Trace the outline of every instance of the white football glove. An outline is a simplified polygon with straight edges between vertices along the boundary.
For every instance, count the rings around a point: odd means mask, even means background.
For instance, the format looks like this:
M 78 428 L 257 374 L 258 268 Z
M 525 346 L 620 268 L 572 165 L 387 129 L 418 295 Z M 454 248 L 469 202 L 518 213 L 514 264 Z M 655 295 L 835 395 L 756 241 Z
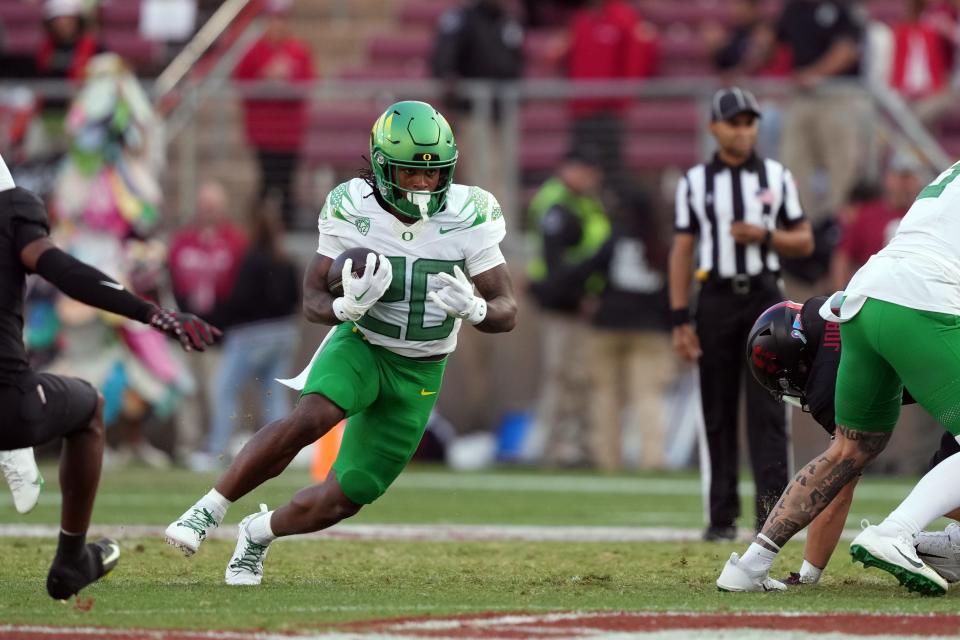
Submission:
M 486 317 L 487 311 L 487 304 L 484 298 L 474 295 L 474 286 L 458 266 L 454 266 L 454 276 L 447 273 L 440 273 L 434 277 L 444 285 L 438 290 L 429 292 L 428 297 L 449 316 L 465 320 L 474 325 L 481 323 Z
M 343 267 L 342 276 L 343 295 L 334 300 L 332 305 L 335 316 L 343 322 L 350 321 L 358 321 L 384 294 L 390 286 L 392 279 L 392 264 L 385 256 L 368 253 L 364 273 L 359 277 L 353 274 L 353 264 L 352 259 L 347 259 Z

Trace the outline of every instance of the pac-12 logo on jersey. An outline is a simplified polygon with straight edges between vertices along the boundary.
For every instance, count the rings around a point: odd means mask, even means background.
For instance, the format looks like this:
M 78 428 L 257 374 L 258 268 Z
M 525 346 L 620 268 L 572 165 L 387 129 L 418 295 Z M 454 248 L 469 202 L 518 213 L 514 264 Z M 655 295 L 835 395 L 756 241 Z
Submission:
M 369 233 L 371 223 L 369 217 L 358 217 L 355 223 L 357 229 L 361 235 L 365 236 Z

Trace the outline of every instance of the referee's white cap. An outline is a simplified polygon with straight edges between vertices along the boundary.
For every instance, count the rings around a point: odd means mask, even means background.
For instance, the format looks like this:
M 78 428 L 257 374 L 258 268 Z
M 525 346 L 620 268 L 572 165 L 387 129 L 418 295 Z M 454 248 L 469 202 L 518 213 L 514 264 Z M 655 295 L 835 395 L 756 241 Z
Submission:
M 751 113 L 758 117 L 762 115 L 757 100 L 751 92 L 737 87 L 729 87 L 718 91 L 714 94 L 711 104 L 711 117 L 713 121 L 729 120 L 742 113 Z

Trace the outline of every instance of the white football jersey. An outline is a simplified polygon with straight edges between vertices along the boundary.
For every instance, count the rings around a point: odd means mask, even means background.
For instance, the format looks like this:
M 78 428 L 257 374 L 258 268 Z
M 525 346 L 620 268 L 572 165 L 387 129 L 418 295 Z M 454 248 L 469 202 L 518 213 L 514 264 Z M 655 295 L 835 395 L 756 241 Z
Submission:
M 853 277 L 845 292 L 849 296 L 862 296 L 875 298 L 915 309 L 960 315 L 960 181 L 955 181 L 960 174 L 960 161 L 944 172 L 932 183 L 923 189 L 907 213 L 902 219 L 891 241 L 868 261 Z
M 433 276 L 442 272 L 453 273 L 453 267 L 458 264 L 468 276 L 475 276 L 505 262 L 498 245 L 506 235 L 502 209 L 493 195 L 477 187 L 454 184 L 449 188 L 445 209 L 409 225 L 402 223 L 379 205 L 369 184 L 358 177 L 331 190 L 319 215 L 319 253 L 333 259 L 348 248 L 363 247 L 384 255 L 392 262 L 393 282 L 384 295 L 357 324 L 369 342 L 408 357 L 420 357 L 450 353 L 455 349 L 461 320 L 449 317 L 427 297 L 427 292 L 441 288 Z

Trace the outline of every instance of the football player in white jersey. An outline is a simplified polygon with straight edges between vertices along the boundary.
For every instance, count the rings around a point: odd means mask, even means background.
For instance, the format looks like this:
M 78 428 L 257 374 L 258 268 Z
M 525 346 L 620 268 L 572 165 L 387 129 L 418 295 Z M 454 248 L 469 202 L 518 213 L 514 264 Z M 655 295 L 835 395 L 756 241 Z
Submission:
M 916 400 L 954 436 L 960 435 L 960 181 L 960 163 L 955 164 L 921 191 L 890 243 L 858 270 L 844 292 L 838 292 L 821 307 L 821 317 L 840 324 L 842 349 L 835 394 L 836 437 L 827 450 L 800 471 L 785 492 L 743 558 L 733 554 L 716 582 L 719 588 L 730 591 L 760 591 L 782 589 L 783 584 L 769 578 L 770 567 L 780 547 L 824 509 L 886 446 L 899 415 L 904 385 Z M 930 595 L 943 595 L 948 583 L 918 556 L 915 547 L 918 533 L 933 520 L 960 507 L 960 456 L 952 455 L 930 470 L 901 504 L 880 525 L 868 526 L 851 542 L 852 558 L 891 573 L 908 589 Z
M 212 490 L 166 529 L 167 541 L 190 555 L 222 520 L 229 505 L 286 468 L 295 455 L 345 418 L 349 419 L 334 467 L 325 482 L 300 490 L 286 506 L 250 515 L 241 521 L 237 546 L 225 572 L 226 584 L 259 585 L 269 544 L 276 538 L 324 529 L 354 514 L 380 496 L 402 471 L 416 450 L 439 391 L 447 356 L 455 349 L 457 333 L 464 321 L 490 334 L 509 331 L 515 326 L 517 309 L 511 281 L 499 245 L 505 234 L 504 214 L 493 195 L 479 188 L 452 183 L 458 155 L 453 133 L 445 118 L 426 102 L 404 101 L 390 106 L 373 125 L 370 142 L 370 170 L 332 190 L 319 215 L 320 246 L 304 277 L 304 314 L 312 322 L 336 325 L 300 378 L 301 398 L 293 413 L 262 428 L 243 449 Z M 348 248 L 370 248 L 362 275 L 356 275 L 349 259 L 342 269 L 343 295 L 335 296 L 328 290 L 328 271 L 335 258 Z

